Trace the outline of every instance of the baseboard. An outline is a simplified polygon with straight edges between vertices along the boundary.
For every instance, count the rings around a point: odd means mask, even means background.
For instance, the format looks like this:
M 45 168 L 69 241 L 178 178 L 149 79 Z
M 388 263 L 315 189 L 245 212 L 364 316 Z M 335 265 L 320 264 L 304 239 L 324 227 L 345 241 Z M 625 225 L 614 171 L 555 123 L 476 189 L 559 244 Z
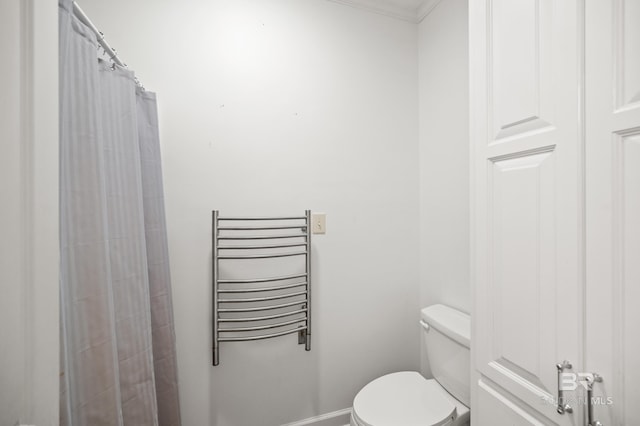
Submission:
M 342 426 L 349 425 L 350 422 L 351 408 L 344 409 L 328 413 L 287 424 L 281 426 Z

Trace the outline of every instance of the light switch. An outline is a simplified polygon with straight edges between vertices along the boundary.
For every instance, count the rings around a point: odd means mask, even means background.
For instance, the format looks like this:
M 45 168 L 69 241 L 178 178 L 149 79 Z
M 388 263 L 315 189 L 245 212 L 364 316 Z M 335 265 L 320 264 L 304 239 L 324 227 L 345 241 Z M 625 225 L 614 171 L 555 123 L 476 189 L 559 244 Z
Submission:
M 315 234 L 325 234 L 326 232 L 326 215 L 323 213 L 320 213 L 316 214 L 312 214 L 312 233 Z

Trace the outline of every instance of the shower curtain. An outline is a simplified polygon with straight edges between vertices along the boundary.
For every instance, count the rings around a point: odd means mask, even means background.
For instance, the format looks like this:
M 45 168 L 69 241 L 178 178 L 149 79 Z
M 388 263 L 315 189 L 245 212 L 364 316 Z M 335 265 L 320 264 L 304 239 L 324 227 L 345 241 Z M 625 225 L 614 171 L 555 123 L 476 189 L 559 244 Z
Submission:
M 71 0 L 59 0 L 60 53 L 60 141 L 61 345 L 60 424 L 72 426 L 115 425 L 180 425 L 175 339 L 172 307 L 156 104 L 155 95 L 137 88 L 133 73 L 98 59 L 96 35 L 73 15 Z

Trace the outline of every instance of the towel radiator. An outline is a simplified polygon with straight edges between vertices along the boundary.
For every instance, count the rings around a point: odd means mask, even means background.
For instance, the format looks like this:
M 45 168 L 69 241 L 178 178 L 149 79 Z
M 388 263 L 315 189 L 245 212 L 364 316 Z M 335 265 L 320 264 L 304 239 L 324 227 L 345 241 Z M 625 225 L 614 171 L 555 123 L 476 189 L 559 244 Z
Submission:
M 212 319 L 213 341 L 213 366 L 219 365 L 220 343 L 260 340 L 298 333 L 298 344 L 305 344 L 305 350 L 310 351 L 311 331 L 311 211 L 306 209 L 304 216 L 279 217 L 221 217 L 215 209 L 212 214 L 213 315 Z M 275 268 L 290 269 L 289 273 L 275 274 L 265 277 L 221 277 L 221 264 L 229 262 L 222 275 L 233 269 L 230 263 L 237 261 L 241 270 L 259 269 L 257 263 L 261 263 L 264 270 L 265 263 L 290 258 L 285 265 L 270 265 L 271 269 Z

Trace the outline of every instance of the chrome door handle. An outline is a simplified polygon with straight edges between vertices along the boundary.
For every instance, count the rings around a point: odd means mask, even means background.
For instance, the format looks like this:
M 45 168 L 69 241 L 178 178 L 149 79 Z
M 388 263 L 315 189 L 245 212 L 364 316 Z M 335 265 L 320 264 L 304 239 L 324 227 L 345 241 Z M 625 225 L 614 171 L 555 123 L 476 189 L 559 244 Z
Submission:
M 593 408 L 592 398 L 593 396 L 593 387 L 594 383 L 599 383 L 603 381 L 602 377 L 596 373 L 592 373 L 586 377 L 587 387 L 587 426 L 604 426 L 600 421 L 594 421 Z
M 573 411 L 572 407 L 568 404 L 565 403 L 564 392 L 562 386 L 562 374 L 565 369 L 571 369 L 572 365 L 569 361 L 565 360 L 561 362 L 563 363 L 556 364 L 557 372 L 557 388 L 558 386 L 557 394 L 558 392 L 557 401 L 557 412 L 560 414 L 568 413 L 572 413 Z

